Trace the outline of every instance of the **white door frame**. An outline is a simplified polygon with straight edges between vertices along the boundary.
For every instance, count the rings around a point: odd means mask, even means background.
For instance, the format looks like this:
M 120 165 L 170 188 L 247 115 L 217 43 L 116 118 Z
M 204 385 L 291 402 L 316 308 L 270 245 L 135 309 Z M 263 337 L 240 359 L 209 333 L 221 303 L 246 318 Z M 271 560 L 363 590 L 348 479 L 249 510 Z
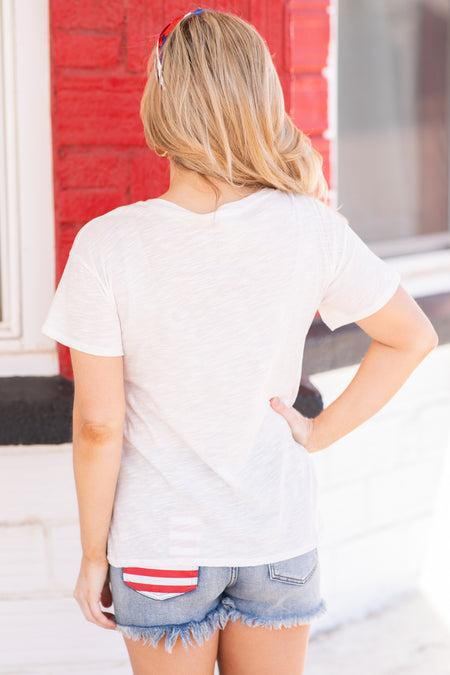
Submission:
M 53 375 L 59 373 L 55 342 L 40 333 L 43 322 L 54 292 L 55 261 L 51 107 L 49 15 L 48 0 L 0 0 L 0 64 L 3 74 L 0 78 L 1 93 L 0 127 L 0 145 L 4 151 L 0 168 L 1 222 L 1 253 L 3 320 L 0 324 L 0 376 L 21 375 Z

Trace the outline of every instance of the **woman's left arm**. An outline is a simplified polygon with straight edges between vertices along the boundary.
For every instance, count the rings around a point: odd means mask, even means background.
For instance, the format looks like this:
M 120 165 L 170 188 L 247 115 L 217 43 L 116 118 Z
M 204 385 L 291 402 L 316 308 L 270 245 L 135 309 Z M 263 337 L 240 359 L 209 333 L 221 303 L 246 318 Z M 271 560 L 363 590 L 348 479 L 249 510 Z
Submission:
M 109 584 L 106 548 L 122 451 L 123 429 L 125 406 L 123 375 L 123 356 L 111 357 L 95 356 L 71 348 L 75 388 L 73 414 L 73 464 L 78 504 L 82 552 L 81 567 L 74 595 L 86 619 L 102 627 L 115 629 L 116 625 L 110 613 L 100 611 L 99 601 L 108 608 L 112 602 Z

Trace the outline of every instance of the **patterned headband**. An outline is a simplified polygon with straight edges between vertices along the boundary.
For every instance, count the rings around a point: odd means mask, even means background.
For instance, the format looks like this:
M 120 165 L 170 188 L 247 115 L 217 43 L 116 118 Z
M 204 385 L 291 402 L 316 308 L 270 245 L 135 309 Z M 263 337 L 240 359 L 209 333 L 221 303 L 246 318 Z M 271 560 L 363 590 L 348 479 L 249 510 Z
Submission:
M 162 73 L 162 48 L 167 37 L 180 22 L 186 18 L 192 15 L 201 13 L 206 10 L 200 8 L 194 11 L 189 12 L 186 14 L 175 19 L 164 28 L 159 37 L 156 48 L 155 71 L 157 79 L 162 88 L 165 89 Z

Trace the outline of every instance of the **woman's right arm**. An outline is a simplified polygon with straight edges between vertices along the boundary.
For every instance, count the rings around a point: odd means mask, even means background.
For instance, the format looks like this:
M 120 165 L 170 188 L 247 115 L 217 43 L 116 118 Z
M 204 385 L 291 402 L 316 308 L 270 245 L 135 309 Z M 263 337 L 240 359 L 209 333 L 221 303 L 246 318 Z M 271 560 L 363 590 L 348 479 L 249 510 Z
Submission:
M 289 422 L 294 439 L 312 453 L 324 449 L 350 432 L 378 412 L 397 392 L 420 363 L 438 344 L 438 337 L 431 323 L 412 297 L 400 285 L 390 300 L 378 311 L 366 318 L 356 322 L 373 340 L 353 379 L 339 397 L 329 405 L 313 420 L 302 416 L 295 408 L 285 405 L 281 400 L 278 406 L 272 398 L 271 406 Z

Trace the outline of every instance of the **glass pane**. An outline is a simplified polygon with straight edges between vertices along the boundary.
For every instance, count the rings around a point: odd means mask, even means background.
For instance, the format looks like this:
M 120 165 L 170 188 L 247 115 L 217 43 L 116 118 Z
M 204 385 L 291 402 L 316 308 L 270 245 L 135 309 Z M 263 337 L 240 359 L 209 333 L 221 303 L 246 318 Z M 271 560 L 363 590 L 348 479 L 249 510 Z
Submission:
M 381 241 L 449 231 L 449 160 L 450 0 L 338 0 L 338 203 L 354 229 L 367 241 Z

